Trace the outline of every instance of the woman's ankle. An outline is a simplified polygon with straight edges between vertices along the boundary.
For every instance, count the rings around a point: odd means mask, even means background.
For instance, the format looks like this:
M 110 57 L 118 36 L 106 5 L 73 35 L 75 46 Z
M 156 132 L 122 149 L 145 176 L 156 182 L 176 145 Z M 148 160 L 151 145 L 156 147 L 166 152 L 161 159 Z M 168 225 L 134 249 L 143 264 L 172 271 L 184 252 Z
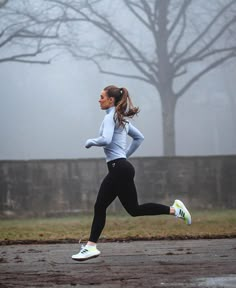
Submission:
M 174 207 L 170 207 L 170 215 L 175 215 L 175 208 Z
M 94 242 L 88 241 L 87 244 L 89 246 L 96 246 L 96 243 Z

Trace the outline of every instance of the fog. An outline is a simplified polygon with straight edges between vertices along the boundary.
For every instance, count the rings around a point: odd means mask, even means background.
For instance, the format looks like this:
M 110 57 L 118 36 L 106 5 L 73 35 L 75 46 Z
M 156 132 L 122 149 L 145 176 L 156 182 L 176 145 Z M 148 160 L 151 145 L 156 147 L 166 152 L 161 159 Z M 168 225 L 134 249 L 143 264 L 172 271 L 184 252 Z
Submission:
M 99 128 L 105 112 L 100 110 L 98 101 L 101 90 L 106 86 L 112 84 L 128 89 L 135 105 L 139 106 L 141 111 L 138 116 L 132 120 L 145 136 L 145 140 L 134 156 L 163 156 L 162 121 L 160 99 L 155 88 L 141 81 L 126 78 L 122 78 L 100 73 L 95 65 L 87 61 L 79 61 L 72 57 L 65 54 L 56 58 L 52 63 L 47 65 L 11 63 L 0 63 L 0 160 L 79 158 L 103 157 L 103 149 L 95 147 L 86 150 L 83 145 L 88 138 L 97 137 Z M 190 156 L 195 155 L 211 155 L 236 154 L 236 130 L 235 111 L 236 103 L 235 88 L 236 63 L 231 60 L 200 79 L 178 101 L 175 114 L 176 144 L 176 155 Z M 98 33 L 93 37 L 102 42 L 105 38 Z M 108 61 L 109 68 L 122 67 Z M 141 38 L 136 41 L 144 46 L 144 32 Z M 125 71 L 131 69 L 127 64 Z M 193 69 L 197 69 L 196 64 Z M 132 33 L 133 38 L 136 34 Z
M 134 119 L 134 123 L 143 133 L 146 139 L 134 156 L 162 156 L 162 150 L 161 111 L 159 99 L 154 88 L 139 81 L 119 78 L 100 74 L 93 64 L 64 57 L 50 65 L 20 64 L 0 64 L 0 71 L 1 86 L 0 125 L 1 140 L 0 145 L 0 159 L 46 159 L 103 157 L 103 150 L 96 147 L 89 149 L 84 149 L 84 144 L 87 138 L 97 137 L 100 124 L 104 116 L 104 111 L 100 110 L 98 103 L 100 92 L 106 85 L 113 84 L 120 86 L 127 87 L 132 97 L 134 104 L 140 107 L 141 113 Z M 203 155 L 236 154 L 235 129 L 235 123 L 232 116 L 232 106 L 226 92 L 235 83 L 231 82 L 229 76 L 225 77 L 222 69 L 218 69 L 200 81 L 179 101 L 176 112 L 176 155 Z M 229 72 L 233 74 L 233 67 Z

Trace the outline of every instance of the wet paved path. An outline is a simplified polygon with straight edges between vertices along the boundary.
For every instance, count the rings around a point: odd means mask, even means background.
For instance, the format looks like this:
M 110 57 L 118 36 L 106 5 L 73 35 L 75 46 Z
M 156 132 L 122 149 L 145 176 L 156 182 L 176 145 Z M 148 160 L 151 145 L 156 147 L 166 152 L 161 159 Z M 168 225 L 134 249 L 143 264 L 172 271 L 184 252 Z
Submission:
M 99 257 L 85 262 L 76 262 L 71 259 L 71 255 L 78 252 L 79 245 L 75 244 L 27 245 L 18 245 L 0 246 L 0 288 L 23 287 L 94 287 L 92 288 L 143 287 L 147 288 L 154 287 L 193 287 L 236 288 L 236 239 L 215 239 L 215 240 L 139 241 L 120 243 L 116 242 L 112 243 L 102 243 L 97 246 L 103 254 Z

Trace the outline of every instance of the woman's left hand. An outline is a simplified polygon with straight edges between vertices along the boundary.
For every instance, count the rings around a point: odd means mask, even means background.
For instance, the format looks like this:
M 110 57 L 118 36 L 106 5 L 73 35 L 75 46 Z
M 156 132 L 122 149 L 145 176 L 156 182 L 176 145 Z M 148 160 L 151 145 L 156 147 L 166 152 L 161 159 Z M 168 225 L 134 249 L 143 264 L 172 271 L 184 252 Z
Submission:
M 87 148 L 90 148 L 92 146 L 92 142 L 91 139 L 88 139 L 85 144 L 86 149 Z

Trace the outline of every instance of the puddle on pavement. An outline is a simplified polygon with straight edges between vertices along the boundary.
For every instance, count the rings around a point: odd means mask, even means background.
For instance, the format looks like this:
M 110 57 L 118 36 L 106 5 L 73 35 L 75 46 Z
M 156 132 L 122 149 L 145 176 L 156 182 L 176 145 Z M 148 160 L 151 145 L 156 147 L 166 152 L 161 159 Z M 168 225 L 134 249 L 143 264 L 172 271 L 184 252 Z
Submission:
M 236 275 L 227 275 L 229 276 L 221 277 L 214 277 L 198 278 L 198 287 L 207 287 L 212 288 L 210 287 L 219 288 L 235 288 L 236 286 Z

